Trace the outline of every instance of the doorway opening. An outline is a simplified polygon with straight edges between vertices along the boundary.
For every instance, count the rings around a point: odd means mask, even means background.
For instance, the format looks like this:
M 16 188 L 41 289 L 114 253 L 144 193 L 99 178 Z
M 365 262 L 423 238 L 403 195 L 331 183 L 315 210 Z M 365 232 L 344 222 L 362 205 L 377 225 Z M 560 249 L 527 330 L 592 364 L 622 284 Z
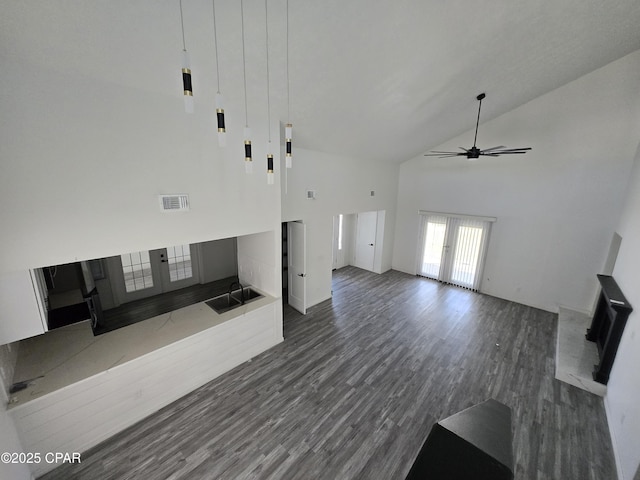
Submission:
M 282 222 L 282 271 L 283 305 L 287 304 L 302 314 L 306 314 L 307 302 L 306 287 L 306 226 L 302 221 Z
M 351 214 L 340 214 L 333 217 L 333 247 L 332 270 L 336 270 L 346 266 L 353 266 L 376 273 L 382 273 L 382 249 L 384 233 L 385 211 L 371 211 Z
M 226 291 L 238 275 L 236 237 L 146 251 L 135 252 L 66 264 L 43 267 L 34 270 L 40 294 L 45 305 L 49 330 L 89 320 L 95 336 L 104 333 L 211 298 Z

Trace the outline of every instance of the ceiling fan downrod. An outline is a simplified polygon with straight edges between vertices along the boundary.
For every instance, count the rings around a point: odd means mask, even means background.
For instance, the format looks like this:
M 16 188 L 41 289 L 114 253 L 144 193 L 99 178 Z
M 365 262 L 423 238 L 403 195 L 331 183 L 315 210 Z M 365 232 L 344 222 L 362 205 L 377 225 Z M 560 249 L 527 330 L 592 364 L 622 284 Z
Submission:
M 473 148 L 476 148 L 477 135 L 478 131 L 479 121 L 481 108 L 482 100 L 486 97 L 486 93 L 482 93 L 477 96 L 477 100 L 479 101 L 478 113 L 477 117 L 475 133 L 474 140 Z

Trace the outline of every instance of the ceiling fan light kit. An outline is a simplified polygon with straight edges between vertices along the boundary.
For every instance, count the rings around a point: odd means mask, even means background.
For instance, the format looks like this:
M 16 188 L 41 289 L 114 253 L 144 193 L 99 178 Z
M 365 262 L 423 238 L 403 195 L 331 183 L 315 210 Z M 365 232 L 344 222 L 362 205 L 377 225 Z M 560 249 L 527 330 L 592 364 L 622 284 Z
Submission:
M 532 149 L 531 147 L 507 148 L 504 146 L 498 146 L 485 149 L 481 149 L 476 146 L 479 122 L 482 100 L 486 97 L 486 93 L 481 93 L 476 97 L 479 102 L 479 104 L 474 139 L 474 143 L 472 147 L 468 149 L 461 147 L 462 152 L 440 151 L 433 151 L 423 156 L 436 156 L 440 158 L 447 158 L 461 156 L 466 156 L 468 160 L 473 161 L 477 160 L 481 156 L 488 156 L 495 157 L 507 154 L 523 154 Z

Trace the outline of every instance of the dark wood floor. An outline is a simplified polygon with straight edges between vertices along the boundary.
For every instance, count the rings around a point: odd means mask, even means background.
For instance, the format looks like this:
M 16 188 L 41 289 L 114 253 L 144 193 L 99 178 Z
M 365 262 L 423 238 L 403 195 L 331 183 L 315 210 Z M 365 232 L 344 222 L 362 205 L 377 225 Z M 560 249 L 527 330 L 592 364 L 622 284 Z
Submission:
M 491 397 L 513 408 L 515 479 L 609 480 L 616 478 L 602 398 L 554 380 L 555 316 L 550 313 L 393 271 L 378 275 L 349 267 L 334 272 L 334 298 L 311 309 L 305 317 L 285 307 L 285 342 L 229 372 L 82 455 L 82 464 L 64 466 L 42 477 L 46 479 L 364 479 L 403 479 L 434 422 Z
M 104 317 L 102 321 L 94 330 L 94 335 L 99 335 L 166 313 L 207 300 L 228 291 L 232 282 L 237 281 L 237 276 L 227 278 L 203 284 L 199 284 L 173 291 L 126 303 L 114 308 L 104 311 Z

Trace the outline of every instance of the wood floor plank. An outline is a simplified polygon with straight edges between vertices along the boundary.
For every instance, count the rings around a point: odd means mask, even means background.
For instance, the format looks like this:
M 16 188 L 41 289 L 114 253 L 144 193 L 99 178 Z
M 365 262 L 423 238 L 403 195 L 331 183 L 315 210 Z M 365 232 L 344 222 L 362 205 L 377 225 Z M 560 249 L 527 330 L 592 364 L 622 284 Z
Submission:
M 64 465 L 40 478 L 45 479 L 170 479 L 174 480 L 199 479 L 404 479 L 434 422 L 492 397 L 512 408 L 515 479 L 614 479 L 616 474 L 602 398 L 554 380 L 555 314 L 393 271 L 378 275 L 349 266 L 334 272 L 333 299 L 311 308 L 305 317 L 285 306 L 284 342 L 195 391 L 83 454 L 80 465 Z

